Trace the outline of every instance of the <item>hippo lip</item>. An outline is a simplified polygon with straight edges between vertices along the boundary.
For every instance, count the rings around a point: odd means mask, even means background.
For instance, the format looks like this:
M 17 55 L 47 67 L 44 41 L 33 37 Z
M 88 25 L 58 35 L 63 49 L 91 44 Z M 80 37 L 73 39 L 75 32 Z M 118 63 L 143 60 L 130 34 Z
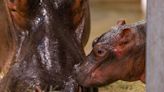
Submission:
M 102 83 L 102 81 L 100 80 L 95 79 L 97 80 L 95 80 L 94 74 L 97 68 L 103 64 L 104 63 L 99 63 L 95 64 L 89 71 L 87 68 L 88 72 L 83 75 L 82 75 L 79 77 L 84 76 L 86 77 L 81 78 L 79 82 L 81 83 L 79 84 L 83 84 L 82 85 L 87 87 L 89 86 L 93 86 L 96 84 L 92 83 L 92 81 L 95 81 L 97 85 L 97 83 L 103 84 Z M 83 74 L 83 73 L 82 72 L 82 74 Z
M 100 64 L 98 63 L 86 62 L 83 64 L 78 66 L 81 68 L 76 68 L 76 72 L 75 73 L 77 77 L 78 75 L 77 79 L 80 83 L 84 84 L 85 81 L 91 78 L 90 74 L 95 71 L 97 67 L 99 67 Z M 85 76 L 86 77 L 81 77 L 81 76 Z M 92 59 L 91 58 L 91 60 L 92 60 Z M 87 59 L 87 61 L 88 61 L 88 60 Z
M 108 58 L 111 53 L 113 55 L 111 51 L 108 51 L 105 56 L 104 56 L 100 58 L 98 58 L 98 59 L 94 56 L 93 52 L 90 53 L 90 54 L 88 55 L 88 57 L 87 57 L 88 59 L 87 59 L 87 62 L 93 62 L 93 64 L 90 69 L 87 69 L 89 71 L 87 72 L 87 76 L 93 77 L 91 75 L 92 75 L 92 73 L 94 73 L 98 67 L 100 67 L 103 64 L 107 62 L 110 62 L 110 59 Z M 90 57 L 94 57 L 94 58 L 90 58 Z M 96 61 L 96 62 L 93 62 L 93 61 Z M 91 60 L 94 59 L 94 60 Z M 112 57 L 112 56 L 111 56 Z M 96 59 L 97 59 L 97 60 Z M 109 60 L 108 60 L 109 59 Z
M 80 69 L 79 73 L 81 74 L 78 74 L 78 79 L 79 83 L 83 85 L 84 86 L 88 85 L 88 80 L 92 81 L 93 80 L 92 76 L 92 72 L 93 74 L 94 72 L 96 69 L 96 68 L 100 66 L 102 64 L 97 64 L 93 66 L 90 67 L 92 68 L 86 69 Z M 83 76 L 85 77 L 80 77 Z
M 92 58 L 88 58 L 87 62 L 88 61 L 91 61 L 90 63 L 91 63 L 92 66 L 90 68 L 86 70 L 89 72 L 85 73 L 85 75 L 86 77 L 82 79 L 84 81 L 88 79 L 88 78 L 92 78 L 92 74 L 96 71 L 96 69 L 104 63 L 105 62 L 100 62 L 106 59 L 108 55 L 106 55 L 106 57 L 102 59 L 101 59 L 95 63 L 93 63 L 93 66 L 91 62 L 92 62 L 91 59 L 92 61 Z M 85 71 L 86 71 L 85 67 L 83 67 Z M 86 66 L 87 66 L 87 65 L 86 64 Z
M 93 52 L 91 52 L 87 57 L 86 62 L 78 66 L 79 67 L 81 68 L 78 68 L 80 69 L 76 68 L 76 74 L 78 77 L 77 78 L 78 82 L 84 86 L 87 85 L 87 81 L 89 80 L 93 81 L 91 80 L 94 80 L 93 74 L 96 70 L 96 69 L 106 62 L 106 60 L 104 59 L 107 59 L 110 53 L 108 51 L 106 54 L 103 58 L 100 58 L 96 60 L 96 58 Z M 85 76 L 86 77 L 81 77 L 81 76 Z M 104 60 L 105 62 L 103 62 Z

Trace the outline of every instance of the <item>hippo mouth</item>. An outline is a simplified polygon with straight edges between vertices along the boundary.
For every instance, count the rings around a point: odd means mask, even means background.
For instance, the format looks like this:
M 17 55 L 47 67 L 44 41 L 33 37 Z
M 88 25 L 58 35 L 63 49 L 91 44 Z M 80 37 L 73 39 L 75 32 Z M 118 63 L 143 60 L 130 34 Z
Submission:
M 86 86 L 91 86 L 95 84 L 101 84 L 104 82 L 102 81 L 97 79 L 95 75 L 95 73 L 99 67 L 100 67 L 105 63 L 107 62 L 105 61 L 110 61 L 107 59 L 109 59 L 108 57 L 109 53 L 103 58 L 98 61 L 95 62 L 95 58 L 93 54 L 94 53 L 92 53 L 88 55 L 87 60 L 84 64 L 78 66 L 81 68 L 75 70 L 77 70 L 76 72 L 77 80 L 81 85 Z M 105 62 L 102 62 L 103 61 Z
M 81 83 L 81 85 L 86 87 L 95 86 L 100 86 L 105 82 L 97 77 L 100 77 L 102 75 L 98 76 L 96 74 L 97 69 L 104 63 L 100 63 L 95 65 L 89 69 L 85 69 L 81 70 L 78 74 L 77 80 L 80 85 Z

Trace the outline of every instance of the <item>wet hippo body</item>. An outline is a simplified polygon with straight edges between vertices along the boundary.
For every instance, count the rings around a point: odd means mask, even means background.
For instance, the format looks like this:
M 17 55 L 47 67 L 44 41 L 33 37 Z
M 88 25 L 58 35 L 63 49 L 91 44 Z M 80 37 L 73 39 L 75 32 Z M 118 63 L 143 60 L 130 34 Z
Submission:
M 10 41 L 12 43 L 12 54 L 7 54 L 12 58 L 8 61 L 0 61 L 1 65 L 4 62 L 11 62 L 6 66 L 10 66 L 10 68 L 6 68 L 5 71 L 6 74 L 0 82 L 0 92 L 47 92 L 51 91 L 72 92 L 93 92 L 88 88 L 80 88 L 78 84 L 71 75 L 74 69 L 73 66 L 84 61 L 85 54 L 84 53 L 83 48 L 87 42 L 90 30 L 90 23 L 88 1 L 86 0 L 5 0 L 1 2 L 5 5 L 7 19 L 8 29 L 6 29 L 11 35 L 7 37 L 12 37 Z M 4 72 L 3 70 L 5 66 L 1 66 L 1 72 Z M 4 31 L 4 29 L 1 30 Z
M 146 35 L 145 30 L 146 26 L 145 22 L 138 22 L 134 24 L 129 25 L 125 24 L 125 21 L 121 20 L 122 21 L 118 21 L 117 26 L 113 27 L 110 31 L 105 33 L 96 39 L 93 43 L 93 49 L 89 55 L 84 63 L 80 65 L 80 68 L 77 68 L 77 78 L 78 82 L 84 86 L 100 86 L 108 84 L 114 82 L 118 80 L 133 81 L 140 80 L 144 82 L 145 80 L 145 45 Z

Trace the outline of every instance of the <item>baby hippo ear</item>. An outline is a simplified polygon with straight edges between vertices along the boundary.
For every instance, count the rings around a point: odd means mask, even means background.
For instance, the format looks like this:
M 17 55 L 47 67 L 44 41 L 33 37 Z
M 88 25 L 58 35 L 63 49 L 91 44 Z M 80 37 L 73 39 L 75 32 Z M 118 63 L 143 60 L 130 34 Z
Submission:
M 117 22 L 117 26 L 125 25 L 126 24 L 125 20 L 121 19 L 123 20 L 118 20 Z
M 118 43 L 114 48 L 114 52 L 117 57 L 118 58 L 123 56 L 125 51 L 126 49 L 127 51 L 127 49 L 133 41 L 132 42 L 132 38 L 135 36 L 132 34 L 132 30 L 128 28 L 123 30 L 122 30 L 120 34 L 119 33 L 120 39 Z
M 132 30 L 133 29 L 127 28 L 125 29 L 123 29 L 120 34 L 121 40 L 129 40 L 133 37 Z

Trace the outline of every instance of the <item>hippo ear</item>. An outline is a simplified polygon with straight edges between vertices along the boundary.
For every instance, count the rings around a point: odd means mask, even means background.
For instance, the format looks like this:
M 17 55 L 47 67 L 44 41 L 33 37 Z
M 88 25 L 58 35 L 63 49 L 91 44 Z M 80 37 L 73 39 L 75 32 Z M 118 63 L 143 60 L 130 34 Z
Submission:
M 123 30 L 122 30 L 120 34 L 120 39 L 118 43 L 114 48 L 114 52 L 117 57 L 122 57 L 123 53 L 124 53 L 127 47 L 129 47 L 130 44 L 132 39 L 134 36 L 132 33 L 132 30 L 128 28 Z
M 129 28 L 125 28 L 127 29 L 123 29 L 120 34 L 120 36 L 122 40 L 128 38 L 132 36 L 130 36 L 132 32 L 133 31 Z
M 36 3 L 40 4 L 39 3 L 39 0 L 7 0 L 4 2 L 6 2 L 10 13 L 13 19 L 14 22 L 15 20 L 15 23 L 19 26 L 23 28 L 27 26 L 28 19 L 30 15 L 30 14 L 34 14 L 30 11 L 35 10 L 34 7 L 36 7 Z
M 117 26 L 125 25 L 126 24 L 125 20 L 121 20 L 123 19 L 117 21 Z
M 7 3 L 10 10 L 13 11 L 17 12 L 22 14 L 27 12 L 28 10 L 29 5 L 28 4 L 28 0 L 8 0 L 8 2 Z
M 33 10 L 35 9 L 33 8 L 35 8 L 38 3 L 39 5 L 40 0 L 7 0 L 8 7 L 12 10 L 24 13 L 27 13 L 28 11 L 28 13 Z

